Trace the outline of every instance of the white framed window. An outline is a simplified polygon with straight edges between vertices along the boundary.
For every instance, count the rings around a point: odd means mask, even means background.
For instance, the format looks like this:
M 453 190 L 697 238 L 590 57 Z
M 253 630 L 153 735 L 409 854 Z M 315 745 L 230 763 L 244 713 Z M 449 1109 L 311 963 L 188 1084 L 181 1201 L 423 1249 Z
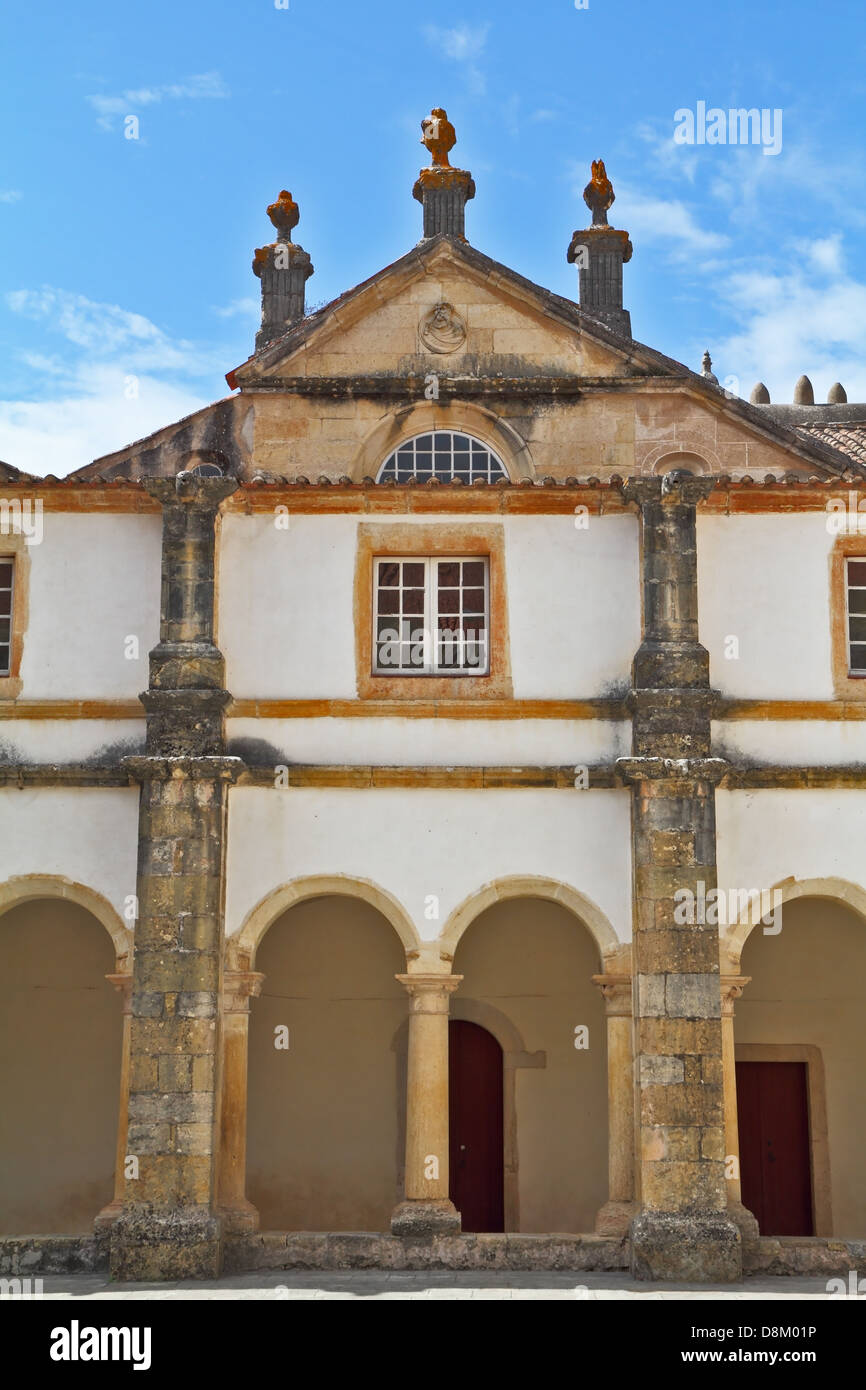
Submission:
M 846 562 L 846 633 L 848 649 L 848 663 L 849 675 L 858 676 L 866 676 L 866 555 L 859 557 L 849 557 Z
M 8 676 L 11 672 L 12 623 L 14 591 L 14 562 L 12 557 L 0 555 L 0 676 Z
M 489 563 L 487 557 L 414 556 L 394 557 L 375 557 L 373 563 L 373 613 L 374 617 L 373 672 L 382 675 L 486 675 L 489 670 Z
M 395 480 L 399 483 L 427 481 L 434 477 L 443 482 L 450 482 L 456 478 L 467 484 L 480 480 L 490 483 L 509 478 L 502 461 L 485 445 L 465 433 L 446 430 L 437 430 L 416 436 L 399 445 L 381 467 L 377 481 Z

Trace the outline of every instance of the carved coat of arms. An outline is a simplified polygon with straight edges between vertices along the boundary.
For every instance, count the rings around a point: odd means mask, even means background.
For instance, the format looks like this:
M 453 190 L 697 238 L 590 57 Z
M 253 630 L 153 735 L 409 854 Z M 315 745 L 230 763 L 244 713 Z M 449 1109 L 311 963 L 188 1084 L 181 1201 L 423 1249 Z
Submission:
M 466 338 L 466 327 L 464 321 L 451 304 L 442 302 L 437 304 L 422 317 L 419 327 L 419 335 L 422 343 L 427 350 L 436 353 L 451 353 L 461 347 Z

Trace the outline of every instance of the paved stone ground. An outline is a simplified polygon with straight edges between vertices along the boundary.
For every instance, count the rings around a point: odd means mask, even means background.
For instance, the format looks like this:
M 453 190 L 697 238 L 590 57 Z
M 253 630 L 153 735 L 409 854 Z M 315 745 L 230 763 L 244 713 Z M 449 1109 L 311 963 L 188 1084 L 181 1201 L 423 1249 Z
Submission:
M 633 1300 L 760 1301 L 828 1299 L 825 1279 L 809 1277 L 755 1278 L 737 1286 L 650 1284 L 636 1282 L 627 1275 L 568 1272 L 395 1272 L 366 1270 L 341 1272 L 301 1271 L 273 1271 L 233 1276 L 217 1281 L 164 1284 L 116 1284 L 101 1275 L 43 1276 L 43 1297 L 64 1300 L 140 1299 L 177 1301 L 192 1300 L 478 1300 L 629 1301 Z

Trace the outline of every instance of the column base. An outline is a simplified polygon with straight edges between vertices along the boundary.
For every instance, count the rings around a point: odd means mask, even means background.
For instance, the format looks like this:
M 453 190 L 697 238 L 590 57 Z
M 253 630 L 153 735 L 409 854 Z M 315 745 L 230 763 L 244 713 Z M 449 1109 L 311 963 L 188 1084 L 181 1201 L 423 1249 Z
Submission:
M 459 1234 L 461 1230 L 461 1215 L 450 1200 L 409 1199 L 402 1202 L 394 1210 L 391 1220 L 391 1231 L 394 1236 L 423 1238 L 435 1235 L 452 1235 Z
M 111 1228 L 123 1213 L 123 1199 L 114 1199 L 99 1211 L 93 1222 L 93 1229 L 96 1234 L 100 1234 L 111 1229 Z
M 729 1202 L 727 1210 L 730 1218 L 739 1228 L 743 1241 L 754 1241 L 760 1238 L 759 1226 L 756 1218 L 752 1212 L 744 1206 L 742 1202 L 738 1200 Z
M 126 1209 L 112 1226 L 110 1242 L 110 1270 L 115 1280 L 142 1282 L 188 1279 L 217 1279 L 222 1271 L 222 1227 L 220 1219 L 206 1212 L 179 1212 L 157 1215 L 146 1211 Z
M 739 1228 L 725 1213 L 704 1213 L 696 1215 L 645 1210 L 635 1217 L 631 1226 L 631 1274 L 638 1280 L 674 1280 L 695 1283 L 727 1283 L 742 1279 L 742 1240 Z
M 259 1230 L 260 1216 L 258 1209 L 245 1198 L 241 1203 L 234 1204 L 230 1207 L 219 1207 L 217 1213 L 222 1225 L 223 1235 L 229 1235 L 248 1234 Z
M 617 1201 L 611 1200 L 604 1204 L 598 1211 L 595 1222 L 595 1233 L 600 1236 L 621 1238 L 627 1235 L 632 1221 L 640 1209 L 637 1203 L 633 1201 Z

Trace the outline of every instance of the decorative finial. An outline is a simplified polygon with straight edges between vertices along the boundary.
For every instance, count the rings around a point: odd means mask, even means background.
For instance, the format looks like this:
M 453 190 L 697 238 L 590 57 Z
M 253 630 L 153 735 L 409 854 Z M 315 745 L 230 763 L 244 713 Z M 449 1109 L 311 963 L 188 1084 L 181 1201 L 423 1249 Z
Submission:
M 592 162 L 592 177 L 583 192 L 583 198 L 592 214 L 592 226 L 608 226 L 607 212 L 616 198 L 610 181 L 606 173 L 604 162 L 600 159 Z
M 422 134 L 421 143 L 430 151 L 433 168 L 450 168 L 449 153 L 456 142 L 456 134 L 453 126 L 448 120 L 446 111 L 442 108 L 432 108 L 430 117 L 425 117 L 421 123 Z
M 800 376 L 795 385 L 794 392 L 794 403 L 804 405 L 814 405 L 814 390 L 810 379 L 805 374 Z
M 836 404 L 847 403 L 847 394 L 842 384 L 837 381 L 830 388 L 827 399 L 828 404 Z
M 275 243 L 255 249 L 252 270 L 261 281 L 262 301 L 262 325 L 256 337 L 257 352 L 283 334 L 305 315 L 305 282 L 313 272 L 310 256 L 302 247 L 292 243 L 291 232 L 299 220 L 299 210 L 289 191 L 284 189 L 266 211 L 278 235 Z
M 759 381 L 752 389 L 750 396 L 750 402 L 753 404 L 769 404 L 771 400 L 769 392 L 764 383 Z
M 291 242 L 291 231 L 297 224 L 299 220 L 299 210 L 289 191 L 283 189 L 279 194 L 277 200 L 267 208 L 268 215 L 278 234 L 278 240 L 286 242 Z
M 701 375 L 718 386 L 718 380 L 712 371 L 712 361 L 708 348 L 703 355 L 701 364 L 702 368 Z

